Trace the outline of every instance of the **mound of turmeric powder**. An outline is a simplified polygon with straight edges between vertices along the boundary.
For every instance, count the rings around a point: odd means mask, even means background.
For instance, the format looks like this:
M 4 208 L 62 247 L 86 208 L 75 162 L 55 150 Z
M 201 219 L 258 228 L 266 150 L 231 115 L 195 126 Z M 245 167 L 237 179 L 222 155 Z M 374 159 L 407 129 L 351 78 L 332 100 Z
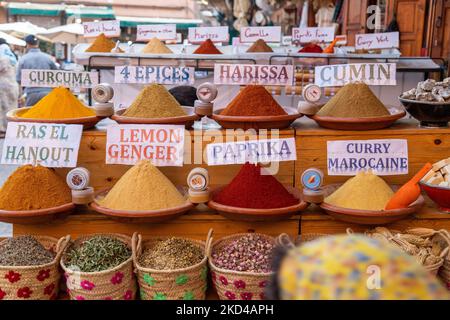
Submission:
M 66 183 L 51 169 L 41 166 L 25 165 L 14 171 L 4 184 L 0 190 L 0 210 L 9 210 L 16 211 L 33 210 L 51 208 L 72 202 L 71 192 Z
M 106 37 L 107 36 L 103 33 L 102 33 L 98 36 L 97 36 L 93 43 L 86 49 L 86 52 L 94 52 L 107 53 L 111 52 L 111 50 L 115 48 L 116 45 L 114 41 Z M 124 51 L 119 48 L 118 49 L 119 53 Z

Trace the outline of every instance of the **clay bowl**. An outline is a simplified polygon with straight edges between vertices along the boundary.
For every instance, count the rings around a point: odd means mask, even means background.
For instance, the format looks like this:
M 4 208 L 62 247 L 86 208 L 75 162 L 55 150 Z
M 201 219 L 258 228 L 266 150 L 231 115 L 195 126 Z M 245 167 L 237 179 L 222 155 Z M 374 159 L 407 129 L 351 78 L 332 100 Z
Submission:
M 256 222 L 261 221 L 278 221 L 288 219 L 297 213 L 306 209 L 310 205 L 303 201 L 301 196 L 303 192 L 293 187 L 287 187 L 286 189 L 294 196 L 299 199 L 299 203 L 296 205 L 288 207 L 272 209 L 257 209 L 241 208 L 224 205 L 211 200 L 208 202 L 208 206 L 212 209 L 216 210 L 219 214 L 231 220 Z M 213 199 L 215 194 L 221 191 L 224 187 L 220 187 L 213 191 L 211 199 Z
M 122 116 L 126 109 L 117 111 L 111 118 L 120 124 L 164 124 L 181 125 L 185 125 L 186 129 L 190 129 L 195 121 L 199 119 L 199 116 L 195 114 L 193 107 L 187 107 L 183 106 L 182 108 L 186 111 L 187 115 L 185 116 L 174 117 L 156 118 L 144 118 L 130 117 Z
M 440 210 L 447 213 L 450 213 L 450 188 L 441 187 L 432 185 L 423 182 L 419 182 L 421 187 L 425 192 L 431 200 L 432 200 L 438 205 Z
M 408 113 L 413 117 L 419 121 L 422 127 L 448 127 L 448 123 L 450 120 L 450 103 L 432 102 L 427 102 L 404 99 L 399 96 L 399 100 L 405 108 Z
M 28 225 L 34 224 L 38 224 L 50 222 L 56 219 L 61 219 L 66 217 L 72 212 L 75 207 L 74 203 L 68 203 L 57 207 L 35 210 L 18 211 L 0 210 L 0 221 L 8 223 Z
M 338 130 L 360 131 L 373 130 L 377 130 L 386 128 L 392 125 L 396 121 L 404 117 L 407 113 L 403 110 L 395 109 L 390 109 L 391 115 L 387 116 L 370 118 L 340 118 L 320 116 L 316 115 L 310 116 L 318 125 L 324 128 Z
M 423 196 L 420 196 L 416 201 L 407 208 L 401 209 L 381 211 L 363 210 L 358 210 L 339 207 L 328 204 L 324 202 L 320 206 L 326 213 L 338 220 L 350 223 L 365 225 L 382 225 L 389 224 L 407 217 L 419 211 L 425 203 Z M 341 185 L 331 185 L 324 188 L 326 197 L 336 190 Z M 395 186 L 391 186 L 394 190 L 399 188 Z
M 252 129 L 283 129 L 287 128 L 297 119 L 303 116 L 296 109 L 287 107 L 282 108 L 289 114 L 278 116 L 229 116 L 219 115 L 224 109 L 217 110 L 212 114 L 212 119 L 219 123 L 224 129 L 245 129 L 243 130 Z
M 140 211 L 134 211 L 118 210 L 110 209 L 102 206 L 97 202 L 101 199 L 105 197 L 109 190 L 104 190 L 97 193 L 91 206 L 94 210 L 98 212 L 108 216 L 113 219 L 125 223 L 156 223 L 170 220 L 182 215 L 192 209 L 194 206 L 188 199 L 183 205 L 176 207 L 165 209 L 158 210 Z
M 42 123 L 65 124 L 78 124 L 83 125 L 83 129 L 88 129 L 94 127 L 99 121 L 103 119 L 103 117 L 94 116 L 88 117 L 77 118 L 57 119 L 36 119 L 20 118 L 20 114 L 30 109 L 29 107 L 25 108 L 22 108 L 10 110 L 6 115 L 8 121 L 19 122 Z

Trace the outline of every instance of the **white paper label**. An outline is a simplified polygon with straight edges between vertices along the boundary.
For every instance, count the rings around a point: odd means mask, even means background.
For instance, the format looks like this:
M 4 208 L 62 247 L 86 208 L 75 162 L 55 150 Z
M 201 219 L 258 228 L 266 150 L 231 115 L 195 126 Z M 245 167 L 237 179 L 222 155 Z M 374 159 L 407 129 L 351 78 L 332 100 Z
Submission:
M 80 142 L 83 128 L 83 125 L 72 125 L 45 123 L 9 122 L 8 125 L 2 152 L 1 163 L 14 165 L 37 164 L 48 167 L 76 167 Z
M 56 87 L 63 86 L 69 88 L 91 88 L 98 84 L 99 77 L 97 72 L 80 72 L 72 71 L 50 70 L 25 69 L 21 71 L 21 86 L 26 87 Z
M 103 20 L 105 21 L 89 22 L 84 22 L 83 27 L 84 37 L 96 37 L 103 33 L 107 37 L 119 37 L 121 33 L 120 25 L 120 21 L 116 20 Z
M 407 140 L 401 139 L 391 139 L 387 140 L 361 140 L 339 141 L 327 141 L 327 161 L 328 175 L 333 176 L 352 176 L 357 174 L 358 172 L 371 170 L 378 175 L 388 176 L 389 175 L 408 175 L 408 144 Z
M 368 85 L 383 86 L 394 86 L 397 84 L 396 77 L 396 64 L 392 63 L 365 63 L 361 64 L 344 64 L 321 66 L 315 66 L 315 84 L 321 87 L 328 87 L 343 86 L 349 83 L 356 82 L 363 82 Z
M 150 160 L 156 166 L 183 166 L 184 147 L 185 127 L 178 125 L 141 125 L 131 124 L 129 125 L 108 125 L 107 130 L 106 159 L 106 164 L 118 164 L 133 165 L 143 159 Z
M 246 65 L 238 64 L 215 64 L 214 71 L 214 83 L 218 85 L 246 85 L 251 84 L 268 85 L 279 86 L 292 85 L 294 77 L 294 70 L 292 65 L 256 65 L 250 64 Z
M 176 25 L 174 24 L 160 24 L 158 25 L 137 25 L 136 38 L 137 41 L 147 41 L 153 38 L 157 38 L 161 40 L 177 40 Z
M 240 39 L 242 43 L 254 42 L 260 39 L 264 40 L 266 42 L 280 42 L 281 38 L 281 26 L 272 26 L 270 27 L 242 27 L 240 31 Z
M 4 223 L 0 222 L 0 238 L 8 238 L 13 237 L 13 224 L 8 223 Z
M 294 161 L 297 159 L 296 154 L 296 146 L 294 138 L 289 138 L 285 139 L 255 140 L 225 143 L 209 144 L 207 146 L 207 162 L 208 166 L 221 165 L 242 164 L 248 162 L 254 163 L 261 162 L 265 163 L 270 162 Z
M 192 67 L 183 67 L 161 66 L 116 66 L 114 79 L 115 83 L 130 83 L 145 84 L 149 83 L 170 84 L 194 84 L 194 77 L 195 69 Z
M 334 40 L 335 32 L 335 27 L 311 27 L 309 28 L 293 28 L 292 33 L 292 41 L 298 41 L 301 43 L 320 42 L 318 43 L 325 42 L 331 42 Z
M 188 39 L 190 43 L 200 43 L 208 39 L 214 42 L 229 42 L 229 31 L 228 26 L 221 26 L 219 27 L 190 27 L 188 31 Z
M 357 34 L 355 38 L 355 47 L 357 50 L 364 49 L 368 50 L 373 49 L 382 49 L 399 48 L 399 32 L 393 32 L 391 33 L 385 33 L 363 34 Z

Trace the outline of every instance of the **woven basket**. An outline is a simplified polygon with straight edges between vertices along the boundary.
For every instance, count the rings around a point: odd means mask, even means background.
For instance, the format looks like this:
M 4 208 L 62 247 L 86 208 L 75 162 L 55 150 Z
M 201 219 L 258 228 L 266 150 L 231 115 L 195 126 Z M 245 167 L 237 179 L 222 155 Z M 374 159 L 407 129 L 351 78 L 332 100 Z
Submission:
M 56 255 L 54 260 L 48 264 L 36 266 L 0 266 L 0 300 L 17 300 L 21 299 L 44 300 L 57 299 L 59 288 L 59 283 L 61 275 L 59 267 L 59 263 L 63 252 L 70 240 L 70 236 L 63 237 L 59 239 L 45 236 L 34 236 L 46 249 L 54 251 Z M 4 245 L 7 240 L 3 240 L 0 244 L 0 246 Z
M 91 235 L 82 236 L 78 238 L 68 246 L 65 250 L 61 261 L 61 265 L 65 273 L 68 294 L 72 300 L 131 300 L 135 299 L 136 291 L 136 284 L 133 272 L 133 265 L 132 256 L 126 261 L 112 269 L 96 272 L 85 272 L 75 271 L 68 268 L 65 263 L 65 254 L 73 245 L 77 245 L 86 240 L 95 236 L 106 236 L 115 238 L 127 244 L 131 250 L 131 237 L 119 234 L 89 234 Z
M 296 241 L 296 245 L 300 245 L 303 243 L 313 241 L 320 238 L 325 237 L 330 235 L 318 233 L 309 233 L 307 234 L 302 234 L 297 237 Z
M 442 279 L 449 290 L 450 290 L 450 250 L 447 255 L 444 257 L 444 261 L 439 273 L 440 278 Z M 446 239 L 450 247 L 450 234 L 448 230 L 440 230 L 441 235 Z
M 250 235 L 247 233 L 243 233 L 241 234 L 236 234 L 222 238 L 212 244 L 211 248 L 208 254 L 213 284 L 216 290 L 218 295 L 221 300 L 264 300 L 264 294 L 265 288 L 268 284 L 274 272 L 264 273 L 257 273 L 233 271 L 219 268 L 212 263 L 212 252 L 243 236 Z M 270 236 L 262 234 L 258 234 L 258 235 L 276 243 L 274 238 Z
M 207 287 L 207 277 L 208 273 L 207 264 L 207 253 L 212 241 L 212 230 L 210 230 L 207 237 L 206 243 L 202 241 L 187 239 L 205 251 L 205 255 L 201 262 L 187 268 L 172 270 L 160 270 L 142 267 L 139 263 L 139 259 L 144 249 L 150 247 L 155 243 L 159 241 L 168 239 L 168 237 L 155 237 L 143 240 L 140 234 L 134 233 L 132 240 L 134 265 L 140 289 L 140 296 L 142 300 L 204 300 Z

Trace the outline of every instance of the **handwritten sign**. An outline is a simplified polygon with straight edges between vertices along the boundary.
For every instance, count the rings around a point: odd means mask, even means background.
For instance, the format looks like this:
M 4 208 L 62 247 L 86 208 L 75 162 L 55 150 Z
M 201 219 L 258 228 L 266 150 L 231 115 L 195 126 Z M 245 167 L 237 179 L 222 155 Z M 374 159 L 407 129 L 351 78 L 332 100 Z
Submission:
M 399 139 L 390 139 L 386 140 L 360 140 L 338 141 L 327 141 L 327 161 L 328 175 L 333 176 L 352 176 L 361 171 L 371 170 L 378 175 L 404 175 L 408 174 L 408 144 L 407 140 Z
M 138 25 L 136 33 L 136 41 L 145 41 L 149 40 L 153 38 L 157 38 L 161 40 L 177 40 L 176 25 L 174 24 L 161 24 L 157 25 Z
M 279 139 L 257 140 L 244 141 L 225 143 L 221 143 L 209 144 L 207 147 L 207 162 L 209 166 L 218 165 L 242 164 L 248 162 L 254 163 L 259 162 L 272 162 L 295 161 L 297 158 L 296 153 L 295 138 L 288 138 L 286 139 Z
M 245 85 L 250 84 L 271 85 L 278 86 L 293 85 L 294 70 L 292 65 L 255 65 L 251 64 L 247 65 L 241 64 L 215 64 L 214 71 L 214 83 L 220 85 Z
M 363 34 L 357 34 L 355 38 L 355 48 L 358 50 L 363 49 L 367 50 L 374 49 L 382 49 L 399 48 L 399 32 L 393 32 L 391 33 L 385 33 Z
M 170 84 L 194 84 L 194 75 L 195 69 L 192 67 L 183 67 L 161 66 L 115 66 L 115 83 L 136 83 L 145 84 L 149 83 Z
M 55 87 L 62 86 L 70 88 L 91 88 L 98 84 L 99 77 L 97 72 L 81 72 L 73 71 L 51 70 L 25 69 L 21 73 L 21 86 L 26 87 Z
M 242 27 L 240 31 L 240 41 L 244 43 L 253 42 L 258 41 L 256 40 L 261 39 L 267 42 L 280 42 L 281 38 L 281 26 L 272 26 L 270 27 Z
M 72 125 L 45 123 L 9 122 L 8 125 L 2 152 L 1 163 L 14 165 L 37 164 L 48 167 L 76 167 L 77 163 L 78 153 L 83 127 L 82 125 Z
M 118 164 L 133 165 L 143 159 L 150 160 L 155 166 L 182 166 L 183 164 L 185 127 L 178 125 L 141 125 L 131 124 L 129 125 L 108 125 L 107 130 L 106 159 L 106 164 Z
M 84 22 L 83 27 L 84 37 L 96 37 L 102 33 L 107 37 L 119 37 L 121 33 L 120 25 L 120 21 L 116 20 L 103 20 L 105 21 L 91 22 Z
M 396 64 L 392 63 L 365 63 L 361 64 L 345 64 L 321 66 L 315 66 L 315 84 L 321 87 L 339 86 L 343 86 L 349 83 L 357 81 L 366 83 L 367 85 L 386 86 L 395 86 L 397 82 L 396 79 Z
M 202 42 L 208 39 L 214 42 L 229 42 L 229 31 L 228 26 L 221 26 L 219 27 L 190 27 L 188 30 L 188 41 L 193 44 Z
M 319 42 L 332 42 L 334 39 L 335 31 L 335 27 L 311 27 L 309 28 L 293 28 L 292 33 L 292 40 L 297 41 L 301 43 Z

